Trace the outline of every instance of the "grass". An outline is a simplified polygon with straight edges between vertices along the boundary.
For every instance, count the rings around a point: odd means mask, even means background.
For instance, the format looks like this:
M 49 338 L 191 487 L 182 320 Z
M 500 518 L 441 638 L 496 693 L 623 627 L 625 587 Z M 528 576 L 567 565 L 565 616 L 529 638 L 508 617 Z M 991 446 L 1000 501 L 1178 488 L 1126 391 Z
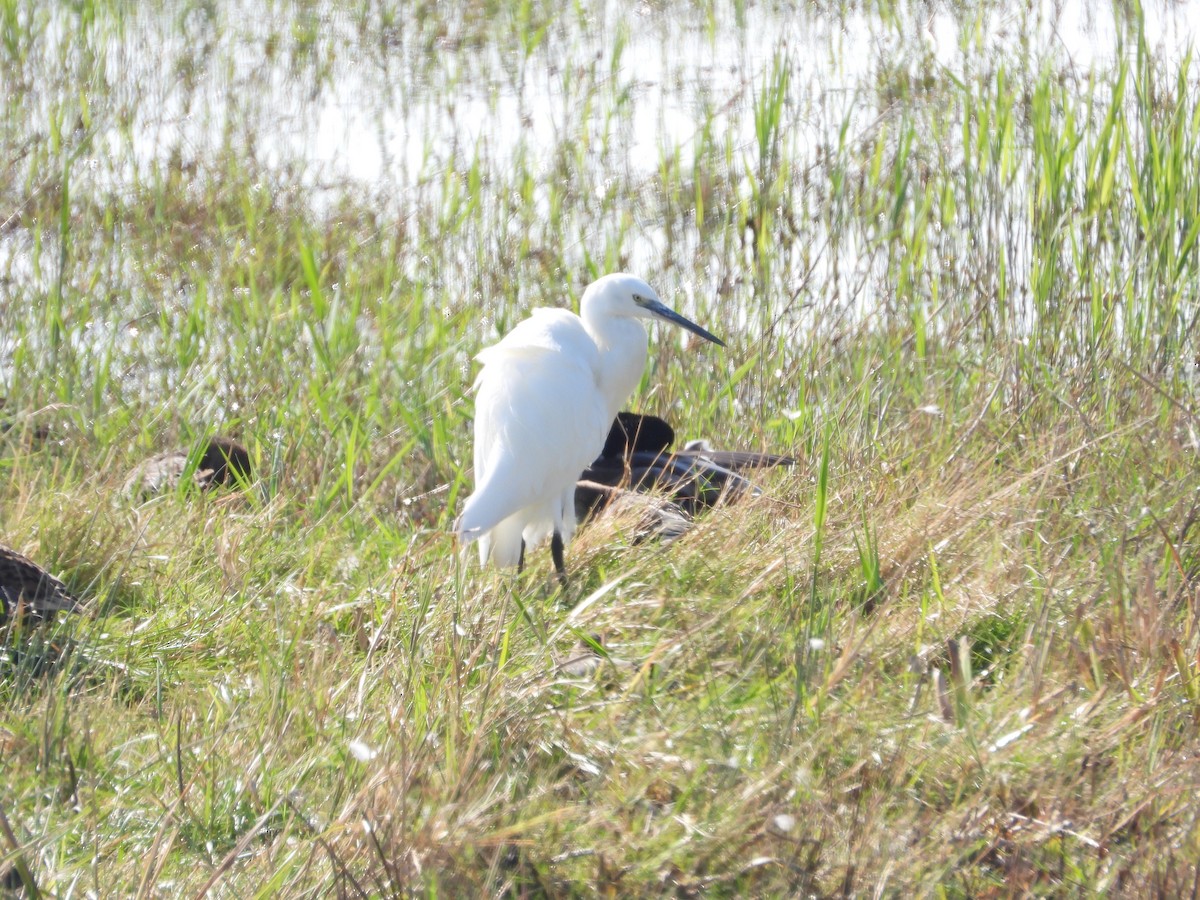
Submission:
M 754 6 L 658 7 L 597 22 L 582 8 L 547 5 L 276 5 L 251 17 L 234 7 L 97 3 L 64 7 L 0 2 L 0 384 L 12 428 L 0 434 L 0 538 L 63 577 L 98 612 L 39 634 L 6 634 L 0 673 L 0 867 L 11 890 L 46 896 L 745 895 L 1181 895 L 1195 891 L 1200 833 L 1195 804 L 1200 675 L 1196 334 L 1200 203 L 1200 89 L 1191 52 L 1163 52 L 1137 5 L 1114 4 L 1115 53 L 1073 65 L 1035 12 L 987 3 L 946 12 L 960 45 L 930 49 L 921 12 L 877 3 L 854 15 L 815 4 L 799 13 L 806 45 L 783 40 L 794 20 Z M 457 555 L 446 530 L 470 485 L 471 355 L 540 304 L 567 304 L 597 273 L 632 268 L 730 345 L 723 354 L 661 332 L 634 407 L 671 416 L 681 434 L 798 455 L 798 470 L 764 476 L 762 498 L 713 512 L 673 546 L 630 545 L 628 522 L 585 527 L 567 554 L 574 586 L 561 604 L 544 558 L 520 579 L 483 571 Z M 263 476 L 250 491 L 210 496 L 179 492 L 133 506 L 118 491 L 135 461 L 218 430 L 244 439 Z M 354 138 L 322 157 L 316 140 L 346 123 Z

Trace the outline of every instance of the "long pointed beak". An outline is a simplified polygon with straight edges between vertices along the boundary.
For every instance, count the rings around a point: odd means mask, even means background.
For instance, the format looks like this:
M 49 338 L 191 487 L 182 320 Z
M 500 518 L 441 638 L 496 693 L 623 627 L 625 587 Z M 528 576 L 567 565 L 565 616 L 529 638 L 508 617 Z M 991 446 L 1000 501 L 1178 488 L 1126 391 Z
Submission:
M 680 326 L 696 335 L 724 348 L 724 342 L 708 331 L 658 301 L 646 302 L 643 308 L 650 312 L 656 317 Z

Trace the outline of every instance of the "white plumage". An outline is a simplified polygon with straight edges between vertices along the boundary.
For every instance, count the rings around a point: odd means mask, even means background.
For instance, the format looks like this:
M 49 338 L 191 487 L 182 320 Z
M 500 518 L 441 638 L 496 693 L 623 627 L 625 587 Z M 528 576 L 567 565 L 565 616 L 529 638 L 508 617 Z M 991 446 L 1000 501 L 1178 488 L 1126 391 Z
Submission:
M 604 276 L 589 286 L 581 300 L 579 316 L 563 309 L 537 309 L 496 344 L 478 353 L 477 360 L 484 365 L 476 381 L 474 465 L 476 484 L 454 529 L 462 541 L 479 540 L 480 561 L 505 566 L 520 565 L 525 547 L 533 548 L 552 536 L 556 570 L 563 576 L 562 546 L 574 533 L 574 494 L 576 479 L 600 452 L 614 417 L 641 378 L 647 355 L 647 335 L 639 320 L 650 318 L 673 322 L 719 345 L 722 341 L 665 306 L 644 280 L 620 273 Z

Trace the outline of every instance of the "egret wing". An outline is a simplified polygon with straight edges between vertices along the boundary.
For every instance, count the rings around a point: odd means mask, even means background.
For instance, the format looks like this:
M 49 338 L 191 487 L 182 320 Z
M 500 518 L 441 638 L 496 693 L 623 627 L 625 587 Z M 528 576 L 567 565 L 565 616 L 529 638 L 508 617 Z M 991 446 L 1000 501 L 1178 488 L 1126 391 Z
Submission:
M 474 358 L 485 367 L 477 380 L 477 386 L 489 363 L 540 351 L 562 354 L 594 369 L 599 367 L 599 355 L 594 342 L 584 327 L 581 318 L 568 310 L 556 308 L 535 308 L 529 317 L 521 321 L 498 342 L 480 351 Z
M 527 541 L 535 542 L 563 524 L 563 496 L 603 446 L 608 425 L 597 378 L 599 354 L 579 319 L 563 310 L 538 310 L 539 314 L 521 323 L 500 342 L 478 355 L 485 367 L 476 381 L 475 440 L 475 492 L 468 499 L 457 529 L 466 540 L 481 537 L 506 520 L 509 527 L 519 522 Z

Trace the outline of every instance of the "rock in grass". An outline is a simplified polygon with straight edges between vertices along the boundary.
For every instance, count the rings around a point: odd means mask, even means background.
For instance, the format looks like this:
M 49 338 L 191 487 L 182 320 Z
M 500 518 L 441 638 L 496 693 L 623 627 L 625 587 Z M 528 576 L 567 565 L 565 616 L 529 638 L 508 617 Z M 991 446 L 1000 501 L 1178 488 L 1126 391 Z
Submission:
M 58 611 L 76 611 L 80 602 L 69 593 L 65 585 L 31 560 L 11 549 L 0 545 L 0 623 L 11 618 L 25 617 L 36 620 L 50 620 Z
M 195 486 L 205 489 L 236 485 L 239 480 L 248 481 L 252 479 L 252 467 L 247 449 L 239 442 L 228 437 L 214 436 L 205 445 L 192 477 Z M 178 450 L 150 458 L 134 467 L 123 486 L 123 493 L 130 497 L 142 497 L 177 488 L 188 469 L 189 451 Z

